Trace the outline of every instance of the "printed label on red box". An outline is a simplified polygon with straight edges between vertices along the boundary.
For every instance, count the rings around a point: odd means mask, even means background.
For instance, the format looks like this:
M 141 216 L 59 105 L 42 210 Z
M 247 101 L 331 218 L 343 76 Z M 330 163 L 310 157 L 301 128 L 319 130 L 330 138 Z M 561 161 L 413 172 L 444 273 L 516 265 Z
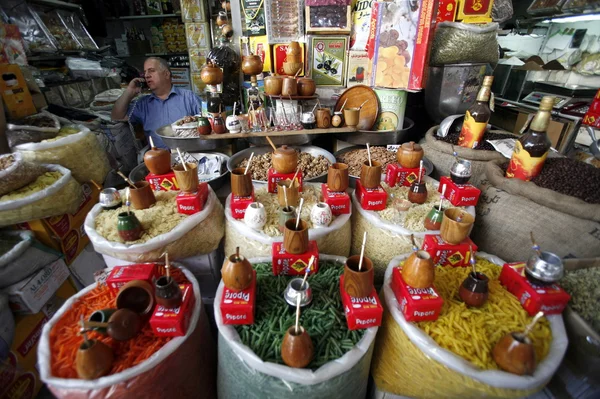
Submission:
M 388 164 L 386 171 L 386 176 L 385 180 L 387 184 L 391 187 L 398 186 L 411 186 L 414 181 L 418 180 L 419 168 L 404 168 L 397 164 Z M 421 171 L 421 178 L 425 177 L 425 167 Z
M 399 304 L 401 310 L 406 320 L 411 322 L 428 321 L 436 320 L 439 316 L 444 302 L 442 298 L 435 289 L 433 285 L 430 287 L 422 289 L 411 287 L 404 281 L 401 271 L 401 267 L 394 267 L 392 274 L 392 278 L 391 287 Z
M 181 192 L 176 196 L 177 207 L 178 213 L 183 214 L 191 215 L 202 211 L 208 197 L 208 183 L 199 183 L 198 189 L 195 193 L 191 193 Z
M 277 193 L 278 186 L 277 184 L 279 181 L 288 179 L 292 180 L 296 172 L 290 173 L 284 173 L 286 174 L 276 172 L 272 167 L 268 171 L 268 193 Z M 299 191 L 302 192 L 303 186 L 303 173 L 301 169 L 296 177 L 298 181 L 299 187 Z
M 310 260 L 311 256 L 315 257 L 313 265 L 309 274 L 316 273 L 318 272 L 318 262 L 319 258 L 318 247 L 316 241 L 309 241 L 309 244 L 307 252 L 300 254 L 290 254 L 285 251 L 282 242 L 274 242 L 272 245 L 272 266 L 274 275 L 304 275 L 307 267 Z
M 251 203 L 255 202 L 254 189 L 250 196 L 244 197 L 236 196 L 232 194 L 230 204 L 230 208 L 232 215 L 235 219 L 243 219 L 247 208 Z
M 444 266 L 469 266 L 470 252 L 470 246 L 475 253 L 479 247 L 468 237 L 460 243 L 455 245 L 445 242 L 440 235 L 425 235 L 422 247 L 421 249 L 427 251 L 431 256 L 434 264 Z
M 507 290 L 517 297 L 524 309 L 532 316 L 541 310 L 546 314 L 560 314 L 566 307 L 570 299 L 570 295 L 555 283 L 543 286 L 531 283 L 525 276 L 525 263 L 520 262 L 518 263 L 510 263 L 504 264 L 502 271 L 499 277 L 501 284 L 505 286 Z
M 344 191 L 342 192 L 333 192 L 329 190 L 326 184 L 322 184 L 322 195 L 325 203 L 327 203 L 330 207 L 333 215 L 337 216 L 343 214 L 349 214 L 351 209 L 350 202 L 350 197 L 348 193 Z
M 157 276 L 157 271 L 156 264 L 152 263 L 146 263 L 144 264 L 137 264 L 122 266 L 115 266 L 110 272 L 106 280 L 106 283 L 109 289 L 115 292 L 119 290 L 124 285 L 133 280 L 144 280 L 154 286 L 154 282 Z
M 179 190 L 179 187 L 175 178 L 175 175 L 173 171 L 162 175 L 148 174 L 145 179 L 151 186 L 154 191 L 170 191 Z
M 224 287 L 220 306 L 223 324 L 240 325 L 253 324 L 254 320 L 256 296 L 256 271 L 253 271 L 253 277 L 251 285 L 245 290 L 241 291 L 237 291 Z
M 446 186 L 445 197 L 447 199 L 455 206 L 476 206 L 478 202 L 481 192 L 482 191 L 470 184 L 459 185 L 453 182 L 449 176 L 442 176 L 437 190 L 441 193 L 444 185 Z
M 361 185 L 360 180 L 357 180 L 356 183 L 355 193 L 358 201 L 361 205 L 363 209 L 368 210 L 375 210 L 377 211 L 386 209 L 387 197 L 387 193 L 381 186 L 381 185 L 373 189 L 369 189 L 365 188 Z
M 340 293 L 348 327 L 351 330 L 364 329 L 381 325 L 383 313 L 383 309 L 375 288 L 368 297 L 361 298 L 351 297 L 344 289 L 344 277 L 343 274 L 340 278 Z
M 155 336 L 167 336 L 171 337 L 182 336 L 186 334 L 194 307 L 195 301 L 192 284 L 181 284 L 179 286 L 182 292 L 182 302 L 180 306 L 176 308 L 166 308 L 157 304 L 150 320 L 151 327 Z

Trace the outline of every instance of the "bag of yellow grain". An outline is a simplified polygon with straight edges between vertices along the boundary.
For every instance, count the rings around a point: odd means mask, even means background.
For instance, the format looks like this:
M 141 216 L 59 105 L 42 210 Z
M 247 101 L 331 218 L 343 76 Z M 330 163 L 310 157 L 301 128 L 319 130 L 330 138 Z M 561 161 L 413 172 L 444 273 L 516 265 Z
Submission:
M 542 389 L 549 381 L 558 368 L 567 349 L 568 342 L 561 314 L 544 317 L 536 324 L 529 336 L 533 342 L 538 364 L 532 376 L 521 376 L 499 370 L 492 357 L 492 349 L 503 335 L 516 331 L 522 331 L 531 319 L 518 300 L 503 287 L 498 280 L 504 261 L 494 256 L 481 252 L 477 252 L 477 271 L 486 275 L 489 280 L 489 296 L 486 303 L 480 308 L 469 308 L 456 295 L 461 284 L 470 272 L 470 268 L 454 267 L 437 267 L 434 286 L 445 302 L 437 320 L 413 323 L 406 320 L 391 286 L 392 273 L 394 268 L 402 263 L 410 254 L 401 255 L 392 259 L 386 271 L 383 289 L 383 299 L 385 306 L 384 320 L 378 333 L 371 371 L 378 392 L 417 398 L 518 398 L 530 395 Z

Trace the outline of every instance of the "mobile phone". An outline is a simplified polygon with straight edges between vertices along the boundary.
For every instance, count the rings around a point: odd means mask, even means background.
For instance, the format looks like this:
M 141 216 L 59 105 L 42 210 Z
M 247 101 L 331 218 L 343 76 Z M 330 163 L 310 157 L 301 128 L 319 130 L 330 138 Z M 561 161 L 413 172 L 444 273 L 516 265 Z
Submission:
M 137 82 L 137 85 L 143 90 L 148 88 L 148 86 L 145 79 L 143 78 L 138 78 L 142 80 L 138 80 Z

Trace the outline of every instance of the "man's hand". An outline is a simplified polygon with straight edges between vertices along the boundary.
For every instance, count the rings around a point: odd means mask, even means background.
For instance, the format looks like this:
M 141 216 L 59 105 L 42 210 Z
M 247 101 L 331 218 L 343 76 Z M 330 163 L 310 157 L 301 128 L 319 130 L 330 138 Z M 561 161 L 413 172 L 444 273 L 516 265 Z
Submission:
M 135 78 L 130 81 L 130 82 L 127 87 L 126 91 L 133 97 L 141 93 L 141 83 L 145 81 L 145 79 L 141 78 Z
M 111 115 L 112 120 L 125 120 L 127 117 L 126 113 L 129 105 L 133 98 L 141 92 L 141 88 L 139 82 L 143 82 L 145 80 L 142 78 L 133 78 L 130 82 L 125 90 L 123 94 L 115 103 L 112 110 Z

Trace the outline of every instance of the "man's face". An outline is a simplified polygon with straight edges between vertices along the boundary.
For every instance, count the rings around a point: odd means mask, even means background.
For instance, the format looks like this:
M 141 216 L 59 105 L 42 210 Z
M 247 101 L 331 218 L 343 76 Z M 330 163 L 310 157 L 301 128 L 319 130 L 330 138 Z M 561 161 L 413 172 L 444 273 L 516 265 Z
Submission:
M 147 60 L 144 64 L 144 75 L 147 84 L 150 90 L 154 90 L 158 88 L 164 87 L 170 84 L 170 78 L 168 70 L 162 69 L 158 61 L 154 60 Z

